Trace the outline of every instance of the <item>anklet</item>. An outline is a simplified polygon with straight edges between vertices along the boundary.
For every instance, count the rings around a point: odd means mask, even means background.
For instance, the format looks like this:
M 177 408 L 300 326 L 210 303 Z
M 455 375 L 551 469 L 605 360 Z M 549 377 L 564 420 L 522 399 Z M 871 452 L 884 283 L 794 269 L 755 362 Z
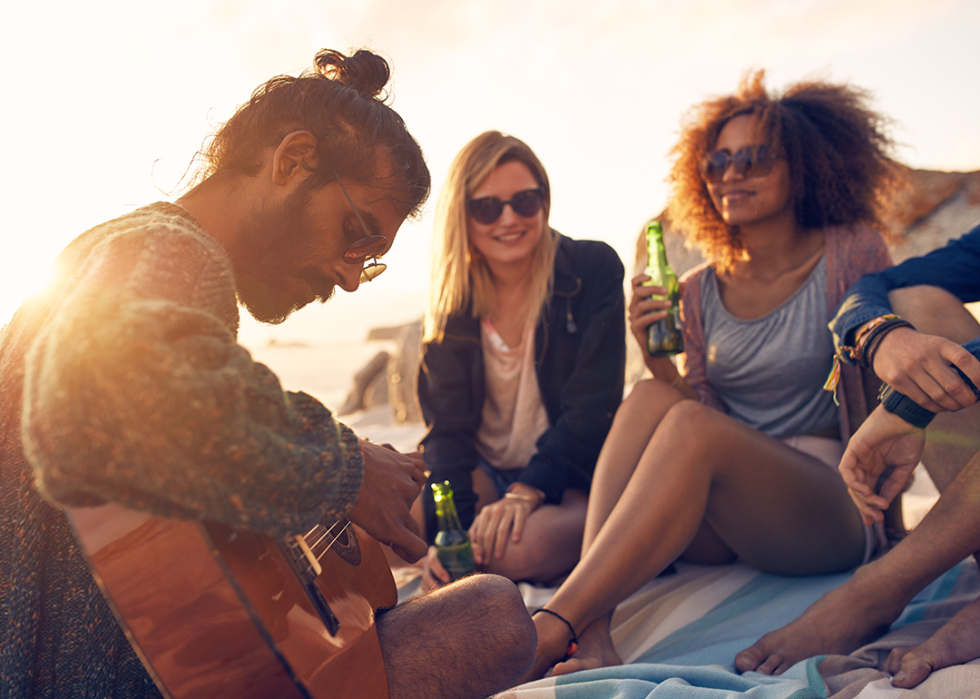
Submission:
M 539 608 L 532 613 L 532 617 L 539 612 L 544 612 L 555 617 L 564 623 L 568 627 L 572 637 L 567 646 L 565 658 L 562 660 L 566 660 L 577 652 L 578 648 L 578 640 L 577 635 L 573 627 L 569 621 L 559 614 L 551 610 L 544 608 Z

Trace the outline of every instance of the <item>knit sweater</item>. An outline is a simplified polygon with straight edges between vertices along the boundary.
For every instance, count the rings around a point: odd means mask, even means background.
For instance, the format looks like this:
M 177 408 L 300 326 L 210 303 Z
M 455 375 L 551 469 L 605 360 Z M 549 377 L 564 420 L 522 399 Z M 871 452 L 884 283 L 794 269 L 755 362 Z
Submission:
M 207 519 L 276 536 L 303 531 L 321 521 L 342 517 L 352 506 L 360 487 L 362 462 L 357 438 L 310 395 L 283 391 L 275 375 L 237 343 L 238 313 L 233 270 L 225 252 L 188 213 L 174 204 L 157 203 L 90 230 L 71 243 L 57 259 L 55 279 L 47 290 L 24 301 L 0 336 L 0 697 L 139 697 L 159 695 L 94 583 L 60 506 L 89 506 L 113 501 L 160 516 Z

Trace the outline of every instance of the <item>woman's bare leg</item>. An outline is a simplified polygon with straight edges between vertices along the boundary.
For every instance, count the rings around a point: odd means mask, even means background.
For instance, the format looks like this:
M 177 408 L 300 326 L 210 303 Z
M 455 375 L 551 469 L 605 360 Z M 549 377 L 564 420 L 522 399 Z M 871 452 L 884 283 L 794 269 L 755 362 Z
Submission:
M 586 555 L 599 532 L 622 495 L 654 433 L 667 411 L 684 398 L 680 393 L 662 381 L 649 379 L 637 383 L 616 413 L 612 427 L 598 459 L 593 479 L 582 547 L 582 556 Z M 583 629 L 578 628 L 579 650 L 575 657 L 554 667 L 555 673 L 560 674 L 596 667 L 616 665 L 622 662 L 611 641 L 610 628 L 612 613 L 611 609 Z M 550 615 L 536 615 L 535 623 L 558 631 L 559 637 L 564 635 L 567 643 L 567 629 L 559 621 L 556 628 Z
M 618 411 L 598 461 L 589 498 L 576 491 L 568 491 L 560 506 L 543 506 L 534 511 L 525 523 L 525 533 L 518 544 L 508 543 L 504 558 L 487 565 L 486 571 L 517 580 L 545 582 L 570 571 L 578 561 L 580 551 L 585 551 L 620 496 L 661 418 L 671 406 L 683 398 L 676 390 L 657 380 L 640 381 Z M 480 492 L 481 479 L 490 484 L 489 478 L 477 469 L 473 475 L 475 491 Z
M 588 502 L 587 496 L 579 491 L 567 490 L 560 505 L 542 505 L 528 516 L 520 541 L 508 543 L 502 558 L 492 558 L 488 565 L 483 566 L 483 571 L 503 576 L 515 581 L 529 581 L 533 583 L 546 583 L 570 571 L 578 561 Z
M 752 566 L 777 574 L 806 575 L 835 572 L 858 565 L 864 550 L 864 530 L 839 476 L 825 465 L 710 408 L 685 399 L 671 407 L 652 436 L 622 494 L 577 567 L 547 605 L 582 630 L 611 611 L 621 601 L 662 570 L 689 547 L 705 520 L 724 543 Z M 539 676 L 564 655 L 569 634 L 560 622 L 549 615 L 537 615 L 535 621 L 539 639 L 535 664 L 523 680 Z

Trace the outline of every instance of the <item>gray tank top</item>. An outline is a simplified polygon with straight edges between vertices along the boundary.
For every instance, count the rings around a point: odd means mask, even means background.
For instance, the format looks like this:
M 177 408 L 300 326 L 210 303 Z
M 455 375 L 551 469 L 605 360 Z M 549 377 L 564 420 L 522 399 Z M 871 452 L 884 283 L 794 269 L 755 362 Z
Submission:
M 732 417 L 771 436 L 780 438 L 800 434 L 814 434 L 838 425 L 838 412 L 831 393 L 821 389 L 831 368 L 834 350 L 830 331 L 827 326 L 826 263 L 823 257 L 803 285 L 780 306 L 760 318 L 749 320 L 736 319 L 725 308 L 719 295 L 717 278 L 710 267 L 703 276 L 701 292 L 708 381 L 717 392 Z

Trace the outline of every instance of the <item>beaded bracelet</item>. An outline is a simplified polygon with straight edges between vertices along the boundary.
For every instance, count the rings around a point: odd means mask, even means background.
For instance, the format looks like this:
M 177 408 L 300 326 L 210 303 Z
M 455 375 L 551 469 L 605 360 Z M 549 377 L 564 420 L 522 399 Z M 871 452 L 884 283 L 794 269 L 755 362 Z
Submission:
M 850 346 L 842 344 L 834 355 L 832 367 L 824 386 L 824 390 L 833 392 L 835 404 L 838 404 L 836 390 L 840 380 L 841 362 L 854 363 L 865 368 L 873 370 L 868 360 L 873 360 L 873 355 L 877 350 L 877 345 L 885 334 L 898 327 L 908 327 L 915 329 L 909 322 L 894 314 L 887 314 L 873 319 L 864 324 L 857 330 L 854 345 Z M 868 349 L 873 349 L 872 355 L 868 356 Z

